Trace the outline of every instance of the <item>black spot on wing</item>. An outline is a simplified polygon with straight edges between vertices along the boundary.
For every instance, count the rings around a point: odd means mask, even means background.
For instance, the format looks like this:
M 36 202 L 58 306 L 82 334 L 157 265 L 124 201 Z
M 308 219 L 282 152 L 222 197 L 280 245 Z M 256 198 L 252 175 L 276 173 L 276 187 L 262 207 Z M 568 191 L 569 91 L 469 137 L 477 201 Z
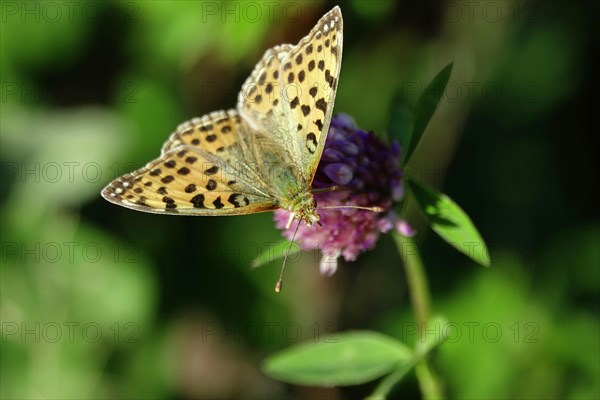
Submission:
M 221 197 L 219 196 L 214 200 L 212 204 L 214 205 L 216 209 L 220 209 L 224 207 L 224 205 L 221 201 Z
M 214 165 L 203 172 L 205 173 L 203 174 L 211 176 L 212 175 L 216 174 L 219 170 L 219 167 L 215 165 Z
M 290 106 L 293 110 L 294 109 L 299 105 L 299 98 L 297 96 L 290 102 Z
M 321 110 L 326 115 L 327 105 L 324 98 L 320 98 L 315 104 L 317 109 Z
M 316 135 L 312 132 L 310 132 L 306 137 L 306 146 L 308 151 L 312 154 L 314 154 L 316 150 L 317 146 L 317 140 Z
M 302 111 L 304 116 L 307 116 L 310 112 L 310 106 L 306 105 L 302 105 L 301 108 Z
M 217 182 L 214 180 L 213 179 L 209 179 L 206 185 L 206 189 L 210 191 L 211 191 L 217 188 Z
M 197 194 L 197 195 L 193 197 L 190 201 L 196 209 L 197 208 L 206 208 L 204 204 L 205 198 L 204 194 Z
M 234 193 L 229 196 L 228 201 L 228 202 L 236 207 L 236 208 L 248 205 L 249 201 L 247 197 L 242 195 L 243 194 Z
M 190 169 L 186 167 L 182 167 L 176 172 L 180 175 L 182 175 L 184 176 L 189 174 L 190 173 Z

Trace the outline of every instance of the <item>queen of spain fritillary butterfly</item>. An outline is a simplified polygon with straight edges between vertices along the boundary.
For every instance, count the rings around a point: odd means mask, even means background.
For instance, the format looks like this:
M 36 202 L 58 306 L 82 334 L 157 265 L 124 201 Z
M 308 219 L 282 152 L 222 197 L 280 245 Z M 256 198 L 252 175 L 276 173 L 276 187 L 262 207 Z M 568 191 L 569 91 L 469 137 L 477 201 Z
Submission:
M 237 109 L 213 112 L 180 124 L 163 146 L 160 157 L 150 162 L 144 167 L 116 179 L 103 189 L 102 196 L 110 202 L 139 211 L 162 214 L 212 216 L 249 214 L 282 208 L 290 211 L 292 218 L 304 221 L 308 225 L 319 221 L 311 186 L 325 142 L 331 118 L 341 64 L 343 31 L 342 11 L 337 6 L 321 18 L 311 32 L 296 45 L 283 44 L 267 50 L 243 86 L 238 97 Z

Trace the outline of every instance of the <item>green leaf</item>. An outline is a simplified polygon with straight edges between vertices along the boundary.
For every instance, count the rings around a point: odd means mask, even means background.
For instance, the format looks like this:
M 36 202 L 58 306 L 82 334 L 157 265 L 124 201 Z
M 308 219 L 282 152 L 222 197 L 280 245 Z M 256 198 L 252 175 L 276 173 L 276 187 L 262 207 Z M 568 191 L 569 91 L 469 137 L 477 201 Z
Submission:
M 282 240 L 281 242 L 274 244 L 270 246 L 265 246 L 265 250 L 260 254 L 252 262 L 252 267 L 256 268 L 267 264 L 278 259 L 282 259 L 285 255 L 289 247 L 289 256 L 292 256 L 302 251 L 299 245 L 293 242 L 286 240 Z
M 479 233 L 466 213 L 454 202 L 447 196 L 423 184 L 411 179 L 407 179 L 407 183 L 415 197 L 417 203 L 431 227 L 436 233 L 455 248 L 483 266 L 489 266 L 490 259 L 486 245 Z
M 357 331 L 337 334 L 326 342 L 314 343 L 304 343 L 286 349 L 267 358 L 263 365 L 263 372 L 276 379 L 287 382 L 297 384 L 323 386 L 346 385 L 354 385 L 368 382 L 400 368 L 405 364 L 411 363 L 414 357 L 412 351 L 404 344 L 388 336 L 373 331 Z
M 451 335 L 451 331 L 448 319 L 444 316 L 440 315 L 435 315 L 428 320 L 427 325 L 427 333 L 419 340 L 417 342 L 415 346 L 415 353 L 418 359 L 426 357 L 431 352 L 440 345 Z
M 394 388 L 399 382 L 403 380 L 417 363 L 425 358 L 432 351 L 446 340 L 449 334 L 448 326 L 449 322 L 445 316 L 434 316 L 427 322 L 428 335 L 424 335 L 423 340 L 418 340 L 415 347 L 415 356 L 410 362 L 406 363 L 381 380 L 377 385 L 372 393 L 366 400 L 380 400 L 387 399 Z
M 443 69 L 436 76 L 423 92 L 417 101 L 413 114 L 413 127 L 408 146 L 404 147 L 406 150 L 403 157 L 404 164 L 408 161 L 421 139 L 425 130 L 437 107 L 446 87 L 453 68 L 453 63 L 450 63 Z
M 391 112 L 390 119 L 387 130 L 391 139 L 396 139 L 399 143 L 402 149 L 408 149 L 413 131 L 413 126 L 414 120 L 413 111 L 409 104 L 403 101 L 400 93 L 398 93 L 392 103 L 393 104 Z M 404 154 L 403 155 L 403 159 L 405 159 Z

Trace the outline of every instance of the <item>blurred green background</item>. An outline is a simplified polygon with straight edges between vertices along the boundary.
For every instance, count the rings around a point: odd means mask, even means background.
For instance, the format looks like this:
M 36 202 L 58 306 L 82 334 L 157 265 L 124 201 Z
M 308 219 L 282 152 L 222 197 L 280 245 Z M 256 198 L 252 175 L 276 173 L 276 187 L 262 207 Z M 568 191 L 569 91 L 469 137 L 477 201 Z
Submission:
M 284 293 L 273 293 L 279 261 L 252 271 L 251 259 L 280 237 L 269 213 L 231 218 L 180 218 L 139 213 L 109 204 L 98 194 L 106 183 L 157 156 L 162 143 L 179 122 L 214 110 L 233 107 L 239 88 L 265 49 L 279 43 L 296 43 L 335 2 L 61 1 L 35 2 L 7 1 L 1 2 L 1 254 L 0 313 L 1 317 L 0 390 L 1 398 L 364 398 L 375 384 L 329 389 L 285 385 L 265 377 L 258 368 L 263 357 L 298 342 L 333 339 L 338 331 L 373 328 L 411 343 L 416 335 L 402 265 L 389 236 L 382 237 L 376 249 L 340 268 L 332 278 L 319 277 L 316 255 L 306 252 L 289 265 Z M 409 203 L 404 215 L 415 227 L 430 283 L 435 311 L 444 314 L 452 324 L 453 335 L 436 353 L 433 364 L 450 398 L 592 399 L 600 397 L 599 252 L 597 148 L 591 134 L 595 111 L 598 41 L 596 16 L 584 1 L 399 2 L 358 0 L 340 3 L 344 16 L 344 57 L 335 111 L 351 114 L 359 125 L 384 137 L 394 95 L 412 103 L 441 67 L 455 62 L 448 88 L 407 173 L 447 192 L 471 217 L 491 249 L 492 268 L 481 268 L 431 233 Z M 393 392 L 397 398 L 415 398 L 420 395 L 413 375 Z

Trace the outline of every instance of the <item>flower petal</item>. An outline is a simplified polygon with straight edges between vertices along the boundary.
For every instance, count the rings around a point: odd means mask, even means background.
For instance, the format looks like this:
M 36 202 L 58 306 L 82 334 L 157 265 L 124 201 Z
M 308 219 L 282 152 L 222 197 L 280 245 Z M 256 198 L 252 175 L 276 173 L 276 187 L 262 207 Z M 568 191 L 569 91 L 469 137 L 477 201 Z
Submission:
M 320 264 L 319 268 L 322 276 L 329 277 L 333 275 L 337 271 L 338 263 L 338 259 L 340 255 L 339 249 L 337 249 L 330 254 L 323 253 Z
M 348 184 L 353 178 L 353 172 L 351 168 L 347 165 L 342 163 L 333 163 L 325 166 L 324 171 L 327 176 L 334 182 L 337 184 L 344 185 Z
M 321 273 L 326 276 L 331 276 L 336 271 L 340 257 L 347 261 L 353 261 L 363 252 L 374 247 L 381 234 L 396 228 L 403 235 L 414 235 L 413 229 L 396 215 L 392 208 L 393 203 L 403 198 L 403 177 L 399 162 L 400 146 L 395 142 L 388 144 L 381 140 L 373 133 L 359 129 L 348 115 L 337 115 L 332 119 L 322 156 L 312 183 L 312 188 L 317 189 L 329 188 L 336 186 L 335 190 L 320 191 L 314 195 L 320 217 L 320 224 L 307 225 L 301 222 L 297 227 L 298 220 L 290 229 L 284 229 L 290 215 L 287 210 L 275 210 L 275 217 L 278 228 L 283 229 L 284 236 L 291 240 L 298 229 L 295 241 L 304 249 L 321 248 L 323 254 L 320 264 Z M 349 208 L 353 206 L 377 207 L 384 211 L 378 213 L 368 210 Z M 337 254 L 323 249 L 338 248 Z M 332 210 L 325 207 L 342 206 Z
M 397 221 L 395 225 L 396 229 L 401 235 L 409 237 L 413 237 L 416 233 L 414 229 L 404 220 L 401 219 Z

